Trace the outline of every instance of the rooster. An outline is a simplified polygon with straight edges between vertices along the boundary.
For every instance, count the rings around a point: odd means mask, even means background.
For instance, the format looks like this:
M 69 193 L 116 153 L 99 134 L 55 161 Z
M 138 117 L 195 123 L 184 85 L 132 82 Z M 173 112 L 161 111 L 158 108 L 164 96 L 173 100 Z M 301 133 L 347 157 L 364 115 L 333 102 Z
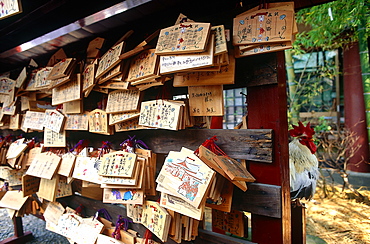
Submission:
M 315 155 L 316 150 L 316 146 L 313 141 L 314 130 L 310 126 L 309 122 L 306 127 L 299 120 L 299 126 L 293 125 L 293 129 L 289 130 L 289 132 L 293 139 L 289 144 L 289 156 L 290 178 L 290 195 L 292 200 L 296 200 L 297 204 L 299 204 L 299 200 L 304 198 L 309 201 L 313 196 L 315 192 L 316 187 L 316 183 L 319 177 L 318 161 Z

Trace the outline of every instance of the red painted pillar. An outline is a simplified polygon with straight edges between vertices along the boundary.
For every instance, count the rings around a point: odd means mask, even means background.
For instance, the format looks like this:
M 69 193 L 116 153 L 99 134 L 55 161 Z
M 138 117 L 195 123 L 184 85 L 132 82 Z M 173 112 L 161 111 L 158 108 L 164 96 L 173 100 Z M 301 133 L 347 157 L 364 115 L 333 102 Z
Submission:
M 360 59 L 358 43 L 354 43 L 343 49 L 343 68 L 344 100 L 344 108 L 345 124 L 347 128 L 356 133 L 359 138 L 356 143 L 357 145 L 361 145 L 361 147 L 353 157 L 349 159 L 349 164 L 347 165 L 347 169 L 355 172 L 370 172 L 368 138 L 366 122 L 365 105 L 364 101 Z

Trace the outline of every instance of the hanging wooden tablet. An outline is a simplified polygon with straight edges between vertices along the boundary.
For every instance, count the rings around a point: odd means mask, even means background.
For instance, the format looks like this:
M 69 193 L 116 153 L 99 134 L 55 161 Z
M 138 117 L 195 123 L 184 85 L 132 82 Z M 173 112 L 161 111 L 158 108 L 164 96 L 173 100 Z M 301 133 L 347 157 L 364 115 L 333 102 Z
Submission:
M 171 218 L 167 211 L 159 205 L 159 203 L 152 201 L 145 201 L 143 205 L 143 209 L 142 216 L 141 220 L 143 225 L 159 238 L 161 241 L 166 242 L 167 240 L 170 222 Z
M 67 56 L 63 49 L 61 48 L 59 49 L 57 49 L 59 50 L 55 52 L 49 60 L 47 64 L 47 66 L 53 66 L 55 65 L 62 60 L 66 59 L 67 57 Z
M 181 23 L 161 30 L 158 39 L 156 50 L 156 55 L 175 54 L 184 54 L 188 53 L 201 52 L 205 51 L 210 33 L 210 23 L 200 23 L 195 22 L 191 23 Z
M 142 189 L 129 189 L 109 188 L 104 188 L 103 199 L 103 203 L 108 203 L 129 204 L 138 204 L 142 205 L 144 201 L 144 190 Z
M 204 72 L 191 72 L 184 74 L 175 74 L 173 84 L 174 87 L 191 86 L 217 85 L 226 84 L 234 84 L 235 80 L 235 60 L 234 55 L 230 54 L 229 56 L 229 64 L 225 66 L 220 66 L 220 71 Z
M 219 166 L 222 167 L 225 172 L 230 178 L 230 179 L 234 181 L 234 180 L 250 182 L 254 182 L 256 180 L 255 179 L 241 163 L 234 159 L 230 158 L 226 156 L 219 156 L 215 158 L 215 159 Z
M 173 130 L 178 130 L 179 122 L 182 118 L 181 108 L 184 104 L 175 103 L 163 100 L 154 100 L 142 102 L 141 107 L 139 121 L 139 125 L 151 127 Z
M 45 179 L 41 178 L 40 183 L 40 185 L 38 193 L 37 192 L 38 197 L 42 198 L 48 201 L 52 202 L 56 201 L 57 187 L 57 185 L 59 180 L 59 176 L 60 175 L 56 174 L 50 179 Z
M 65 84 L 56 88 L 52 89 L 52 105 L 56 105 L 68 102 L 82 99 L 81 83 L 80 74 L 78 74 L 72 78 L 72 80 Z
M 11 116 L 10 115 L 10 120 L 9 129 L 16 130 L 20 129 L 20 114 L 16 114 Z
M 105 39 L 100 37 L 98 37 L 90 41 L 86 52 L 87 58 L 93 58 L 93 59 L 97 58 L 103 45 L 105 41 Z
M 109 133 L 108 116 L 106 112 L 102 110 L 98 109 L 95 109 L 88 114 L 89 132 L 98 133 Z
M 6 157 L 8 159 L 15 158 L 19 157 L 21 153 L 25 151 L 27 148 L 27 144 L 23 142 L 26 140 L 23 138 L 21 139 L 19 139 L 10 144 L 9 148 L 7 152 Z
M 37 89 L 36 87 L 35 89 L 36 79 L 35 81 L 35 76 L 37 71 L 33 70 L 30 75 L 30 79 L 27 84 L 25 90 L 26 91 L 36 91 Z
M 155 49 L 149 49 L 142 52 L 133 58 L 131 61 L 130 67 L 128 72 L 127 81 L 132 82 L 141 79 L 149 77 L 153 77 L 154 78 L 158 77 L 158 58 L 156 54 L 155 53 Z
M 228 232 L 232 234 L 240 237 L 244 237 L 245 234 L 244 229 L 244 221 L 245 217 L 243 212 L 235 210 L 233 210 L 229 213 L 227 213 L 213 209 L 212 212 L 212 231 L 216 232 L 217 233 L 225 234 L 225 232 Z
M 95 61 L 94 63 L 87 65 L 82 75 L 82 91 L 84 92 L 90 88 L 94 86 L 95 82 L 95 76 L 96 66 Z
M 8 208 L 16 210 L 20 210 L 28 199 L 28 195 L 27 197 L 23 197 L 23 195 L 22 191 L 21 191 L 15 190 L 17 191 L 7 191 L 0 201 L 0 207 Z
M 181 152 L 170 151 L 166 159 L 156 180 L 158 184 L 157 189 L 164 188 L 171 192 L 170 194 L 181 198 L 193 206 L 198 208 L 202 202 L 214 176 L 215 172 L 196 156 L 188 150 L 184 150 Z
M 101 184 L 102 177 L 98 174 L 99 167 L 100 162 L 101 163 L 100 159 L 94 157 L 90 157 L 78 156 L 76 159 L 72 177 L 78 179 L 87 181 L 92 182 L 97 184 Z
M 63 113 L 66 114 L 79 114 L 83 113 L 83 100 L 74 100 L 76 101 L 66 102 L 68 103 L 63 103 Z
M 0 178 L 8 180 L 9 186 L 13 186 L 22 185 L 22 177 L 25 173 L 25 170 L 21 169 L 22 170 L 14 169 L 13 169 L 7 166 L 1 166 L 0 169 Z
M 223 97 L 223 85 L 213 85 L 211 86 L 198 86 L 194 87 L 192 86 L 188 87 L 189 99 L 189 104 L 190 116 L 223 116 L 224 112 Z
M 222 187 L 220 196 L 215 199 L 207 199 L 206 203 L 206 207 L 219 210 L 225 212 L 230 212 L 231 210 L 233 194 L 233 187 L 234 187 L 233 183 L 228 180 L 224 178 L 224 180 L 221 187 Z M 219 174 L 218 175 L 220 177 L 224 177 Z
M 97 84 L 101 84 L 119 75 L 120 74 L 122 74 L 124 66 L 122 61 L 119 63 L 118 64 L 103 75 L 97 80 Z
M 42 151 L 42 147 L 35 147 L 31 149 L 30 149 L 28 153 L 27 161 L 26 162 L 26 166 L 32 165 L 31 164 L 34 158 L 38 156 Z
M 68 58 L 61 61 L 54 65 L 50 73 L 47 78 L 47 79 L 52 80 L 68 76 L 69 74 L 72 70 L 73 69 L 76 62 L 76 59 L 74 58 Z
M 68 74 L 67 76 L 60 78 L 52 80 L 51 81 L 49 87 L 49 89 L 52 89 L 65 84 L 70 81 L 73 76 L 72 74 Z
M 16 111 L 17 107 L 14 105 L 10 105 L 8 106 L 4 106 L 2 109 L 3 114 L 6 115 L 14 115 Z
M 95 78 L 98 79 L 121 61 L 119 58 L 124 48 L 124 42 L 121 42 L 110 49 L 102 56 L 99 62 L 96 73 Z
M 109 125 L 113 125 L 119 123 L 129 120 L 133 119 L 134 118 L 138 118 L 140 114 L 139 112 L 124 112 L 126 113 L 109 114 Z
M 132 177 L 136 167 L 136 161 L 137 155 L 134 153 L 130 153 L 122 151 L 115 151 L 117 152 L 110 153 L 103 155 L 102 160 L 101 158 L 102 161 L 99 168 L 99 175 L 106 176 L 114 176 L 131 178 Z
M 15 85 L 16 88 L 20 88 L 26 80 L 27 78 L 27 74 L 26 67 L 24 67 L 18 76 L 16 80 Z
M 60 217 L 61 217 L 63 213 L 64 215 L 65 209 L 60 202 L 49 202 L 47 206 L 43 215 L 43 218 L 44 216 L 46 222 L 50 222 L 56 225 L 58 224 L 58 221 Z
M 23 195 L 24 197 L 29 196 L 36 193 L 39 189 L 40 183 L 40 178 L 29 175 L 23 175 L 22 178 L 22 189 Z
M 79 226 L 78 227 L 78 233 L 73 239 L 74 242 L 81 244 L 87 244 L 96 243 L 99 234 L 103 232 L 104 226 L 99 220 L 93 217 L 89 217 L 91 218 L 83 218 Z
M 126 205 L 127 211 L 127 217 L 131 218 L 132 219 L 134 223 L 141 223 L 142 218 L 143 206 L 139 205 L 132 204 L 128 204 Z
M 89 123 L 89 113 L 85 112 L 87 113 L 81 114 L 67 114 L 66 117 L 66 121 L 64 129 L 67 130 L 88 130 Z
M 125 81 L 116 81 L 110 80 L 112 81 L 109 81 L 104 84 L 100 85 L 101 88 L 105 88 L 121 90 L 127 90 L 129 87 L 129 82 Z
M 106 110 L 107 113 L 117 113 L 124 112 L 137 111 L 139 110 L 140 92 L 141 91 L 135 90 L 118 90 L 109 93 L 108 98 Z
M 139 117 L 137 117 L 135 118 L 118 123 L 114 125 L 115 127 L 115 131 L 118 132 L 134 130 L 145 129 L 147 129 L 148 128 L 142 125 L 139 125 Z
M 214 62 L 214 35 L 212 34 L 206 49 L 206 51 L 198 53 L 190 54 L 174 55 L 176 54 L 170 55 L 160 56 L 160 74 L 166 74 L 178 72 L 188 71 L 193 69 L 197 69 L 212 66 Z
M 215 56 L 218 55 L 229 52 L 228 51 L 227 46 L 227 42 L 226 38 L 225 29 L 223 25 L 220 25 L 216 26 L 212 26 L 211 29 L 212 33 L 216 34 L 215 35 L 215 49 L 214 54 Z
M 26 173 L 26 174 L 42 178 L 51 179 L 59 166 L 61 159 L 60 157 L 52 153 L 40 153 L 32 162 Z
M 73 239 L 79 234 L 78 229 L 78 227 L 82 221 L 82 218 L 79 216 L 73 213 L 66 213 L 59 217 L 58 224 L 56 227 L 56 233 L 57 233 L 71 239 Z
M 64 125 L 65 119 L 66 119 L 64 115 L 57 110 L 53 109 L 47 109 L 45 112 L 44 122 L 43 126 L 57 133 L 59 133 L 62 129 Z
M 137 189 L 138 188 L 142 188 L 145 170 L 145 159 L 139 158 L 137 158 L 137 160 L 135 170 L 133 175 L 131 178 L 125 177 L 120 177 L 114 176 L 116 177 L 108 176 L 102 176 L 102 187 L 107 188 L 124 188 L 122 187 L 129 188 L 133 188 Z
M 294 14 L 292 11 L 280 10 L 279 11 L 267 9 L 258 10 L 239 15 L 234 19 L 233 30 L 233 45 L 247 45 L 259 43 L 266 43 L 277 42 L 290 41 L 292 37 L 293 29 L 293 24 Z
M 74 165 L 76 160 L 76 156 L 74 154 L 70 153 L 67 153 L 62 156 L 62 159 L 58 170 L 58 174 L 67 177 L 71 177 L 73 172 Z
M 59 133 L 51 130 L 52 129 L 45 128 L 44 131 L 44 146 L 47 147 L 66 147 L 66 134 L 65 130 L 64 130 Z
M 251 45 L 239 46 L 235 48 L 235 57 L 237 58 L 258 54 L 271 52 L 275 52 L 283 50 L 292 48 L 292 41 L 287 41 L 285 42 L 272 43 L 264 44 L 257 44 Z
M 6 77 L 1 77 L 0 80 L 0 94 L 8 94 L 14 90 L 15 89 L 16 81 Z
M 160 205 L 165 208 L 182 214 L 198 220 L 202 220 L 204 211 L 204 204 L 201 204 L 200 208 L 196 208 L 182 199 L 178 197 L 167 194 L 162 192 L 161 195 L 160 201 Z
M 36 84 L 35 83 L 35 88 L 41 89 L 43 88 L 47 88 L 50 84 L 52 80 L 48 79 L 48 77 L 50 73 L 53 68 L 54 67 L 46 67 L 44 68 L 43 68 L 38 71 L 37 72 L 35 76 L 35 80 Z

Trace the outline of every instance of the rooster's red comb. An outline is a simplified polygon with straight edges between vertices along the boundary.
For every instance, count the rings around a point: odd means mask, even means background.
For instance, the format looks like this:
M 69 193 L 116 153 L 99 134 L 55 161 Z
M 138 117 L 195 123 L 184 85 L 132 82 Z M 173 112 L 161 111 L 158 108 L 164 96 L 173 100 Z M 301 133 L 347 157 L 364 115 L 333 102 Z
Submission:
M 312 137 L 315 133 L 314 129 L 311 128 L 310 123 L 309 121 L 305 127 L 301 121 L 299 121 L 298 124 L 298 126 L 294 125 L 292 125 L 293 127 L 293 129 L 289 130 L 289 132 L 292 137 L 296 137 L 299 136 L 304 135 L 310 138 L 312 138 Z

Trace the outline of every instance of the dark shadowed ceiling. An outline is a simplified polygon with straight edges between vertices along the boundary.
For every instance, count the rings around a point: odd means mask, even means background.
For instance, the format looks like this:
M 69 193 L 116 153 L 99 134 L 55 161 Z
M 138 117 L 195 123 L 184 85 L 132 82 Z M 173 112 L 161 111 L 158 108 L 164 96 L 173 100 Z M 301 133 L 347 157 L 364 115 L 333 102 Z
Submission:
M 163 28 L 173 25 L 177 17 L 181 12 L 197 22 L 209 22 L 213 25 L 224 24 L 227 28 L 232 29 L 232 20 L 236 15 L 266 1 L 254 0 L 189 0 L 185 1 L 173 0 L 128 0 L 124 1 L 112 0 L 105 1 L 85 0 L 21 0 L 23 12 L 19 14 L 0 20 L 0 72 L 15 70 L 27 65 L 31 58 L 42 63 L 46 60 L 62 46 L 68 55 L 78 55 L 79 46 L 86 48 L 87 43 L 99 35 L 107 40 L 104 48 L 109 48 L 123 35 L 130 30 L 134 30 L 133 40 L 142 38 L 150 34 L 157 29 Z M 299 9 L 327 2 L 329 0 L 295 0 L 295 8 Z

